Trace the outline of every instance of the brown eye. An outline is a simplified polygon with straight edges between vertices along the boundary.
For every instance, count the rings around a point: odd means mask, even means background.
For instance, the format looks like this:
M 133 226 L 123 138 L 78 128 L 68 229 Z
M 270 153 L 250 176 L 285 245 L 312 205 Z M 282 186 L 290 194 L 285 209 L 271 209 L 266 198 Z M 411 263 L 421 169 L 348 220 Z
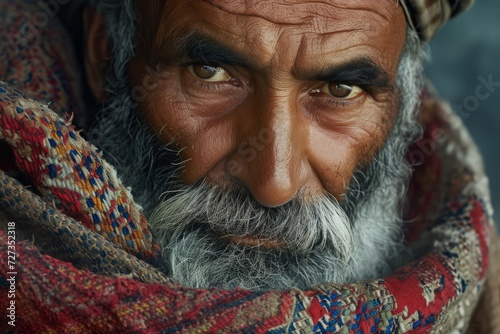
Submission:
M 193 70 L 194 72 L 199 78 L 207 80 L 211 78 L 217 74 L 217 69 L 214 67 L 206 65 L 193 65 Z
M 339 99 L 351 99 L 356 97 L 360 95 L 364 91 L 360 87 L 352 85 L 343 84 L 341 83 L 329 82 L 324 85 L 320 90 L 320 91 Z
M 345 98 L 349 96 L 353 90 L 353 86 L 342 84 L 338 84 L 332 83 L 329 85 L 329 89 L 331 93 L 334 97 L 343 98 Z
M 191 73 L 200 79 L 205 81 L 216 82 L 228 81 L 232 78 L 227 71 L 221 67 L 200 64 L 189 65 L 188 69 Z

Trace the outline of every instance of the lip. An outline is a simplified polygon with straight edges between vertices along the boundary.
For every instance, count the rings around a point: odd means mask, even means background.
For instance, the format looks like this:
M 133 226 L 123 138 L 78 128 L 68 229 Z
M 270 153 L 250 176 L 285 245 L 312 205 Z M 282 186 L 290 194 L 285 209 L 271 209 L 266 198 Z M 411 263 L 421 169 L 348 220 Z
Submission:
M 256 237 L 248 237 L 250 236 L 243 237 L 229 236 L 224 237 L 232 243 L 250 247 L 259 247 L 267 249 L 286 248 L 286 243 L 282 242 L 274 241 L 270 240 L 260 239 Z

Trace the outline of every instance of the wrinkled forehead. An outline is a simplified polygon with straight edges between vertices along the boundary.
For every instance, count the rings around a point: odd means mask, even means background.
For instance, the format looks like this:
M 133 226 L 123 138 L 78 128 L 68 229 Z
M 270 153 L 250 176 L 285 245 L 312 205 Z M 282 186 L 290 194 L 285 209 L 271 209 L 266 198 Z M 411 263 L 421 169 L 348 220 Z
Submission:
M 248 54 L 254 53 L 258 62 L 265 63 L 278 55 L 282 57 L 294 58 L 294 63 L 311 60 L 304 59 L 312 56 L 319 60 L 328 57 L 348 58 L 350 53 L 360 53 L 364 56 L 390 62 L 391 69 L 395 68 L 394 60 L 398 58 L 403 46 L 406 33 L 406 21 L 404 13 L 398 1 L 391 0 L 244 0 L 169 0 L 154 7 L 151 3 L 139 5 L 148 9 L 142 11 L 144 16 L 139 24 L 150 27 L 143 35 L 149 35 L 149 50 L 156 52 L 171 47 L 190 33 L 196 32 Z M 281 58 L 284 64 L 293 60 Z
M 351 24 L 358 24 L 364 20 L 368 20 L 377 22 L 382 21 L 392 21 L 395 15 L 402 13 L 397 1 L 392 1 L 348 0 L 350 1 L 330 0 L 268 0 L 264 1 L 254 0 L 243 0 L 239 1 L 225 0 L 200 0 L 198 1 L 188 1 L 192 3 L 203 3 L 224 12 L 236 15 L 257 17 L 267 21 L 280 24 L 301 26 L 307 29 L 308 26 L 319 30 L 325 32 L 329 31 L 330 24 L 325 24 L 325 21 L 335 21 L 341 26 L 351 22 Z

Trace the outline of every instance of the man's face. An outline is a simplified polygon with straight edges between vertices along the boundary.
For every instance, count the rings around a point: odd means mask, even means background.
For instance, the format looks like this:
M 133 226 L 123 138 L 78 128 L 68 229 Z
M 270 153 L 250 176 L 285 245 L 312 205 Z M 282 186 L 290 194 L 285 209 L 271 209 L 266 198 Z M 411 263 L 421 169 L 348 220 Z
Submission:
M 368 164 L 386 140 L 397 113 L 398 101 L 395 92 L 395 76 L 406 33 L 404 14 L 394 1 L 351 1 L 347 7 L 344 1 L 250 1 L 166 1 L 154 42 L 139 44 L 149 55 L 147 60 L 139 54 L 132 66 L 132 86 L 141 85 L 147 66 L 158 69 L 159 87 L 147 95 L 142 110 L 143 117 L 165 142 L 173 140 L 182 148 L 181 157 L 186 163 L 180 179 L 188 185 L 205 178 L 212 184 L 227 188 L 235 182 L 244 184 L 258 202 L 267 207 L 278 207 L 299 195 L 312 201 L 320 194 L 327 192 L 333 195 L 341 202 L 355 170 Z
M 355 243 L 368 255 L 367 249 L 361 246 L 370 236 L 354 230 L 375 228 L 353 221 L 357 213 L 346 210 L 349 192 L 358 199 L 374 190 L 359 188 L 363 182 L 355 178 L 374 166 L 373 159 L 384 146 L 398 115 L 399 97 L 396 85 L 397 71 L 406 36 L 406 22 L 402 9 L 393 1 L 350 1 L 348 8 L 343 1 L 211 1 L 191 0 L 139 4 L 137 52 L 129 67 L 130 87 L 147 86 L 148 91 L 138 107 L 140 115 L 162 143 L 174 143 L 183 164 L 175 176 L 177 183 L 184 185 L 177 194 L 159 205 L 152 222 L 166 250 L 174 276 L 186 285 L 263 288 L 279 288 L 316 283 L 329 279 L 349 280 L 356 276 L 346 273 L 358 259 L 348 257 Z M 380 219 L 372 238 L 382 240 L 386 222 Z M 157 181 L 152 187 L 161 192 L 175 187 Z M 387 210 L 397 211 L 397 200 L 387 205 Z

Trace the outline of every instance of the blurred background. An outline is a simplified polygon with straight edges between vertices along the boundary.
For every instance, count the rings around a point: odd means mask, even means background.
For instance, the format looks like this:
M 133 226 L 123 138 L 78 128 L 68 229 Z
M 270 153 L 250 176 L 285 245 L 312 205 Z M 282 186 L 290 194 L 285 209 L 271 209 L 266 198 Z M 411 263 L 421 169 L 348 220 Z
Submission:
M 489 97 L 483 100 L 466 98 L 475 95 L 476 87 L 482 83 L 477 77 L 483 77 L 486 81 L 491 76 L 493 81 L 500 83 L 500 0 L 477 0 L 472 9 L 449 22 L 436 36 L 430 44 L 431 48 L 431 62 L 427 67 L 426 72 L 440 94 L 453 105 L 465 105 L 461 117 L 479 147 L 483 157 L 487 175 L 489 176 L 493 207 L 495 211 L 495 223 L 500 232 L 500 87 L 496 87 Z M 482 88 L 481 93 L 486 94 L 486 90 Z M 476 106 L 474 100 L 479 102 Z

